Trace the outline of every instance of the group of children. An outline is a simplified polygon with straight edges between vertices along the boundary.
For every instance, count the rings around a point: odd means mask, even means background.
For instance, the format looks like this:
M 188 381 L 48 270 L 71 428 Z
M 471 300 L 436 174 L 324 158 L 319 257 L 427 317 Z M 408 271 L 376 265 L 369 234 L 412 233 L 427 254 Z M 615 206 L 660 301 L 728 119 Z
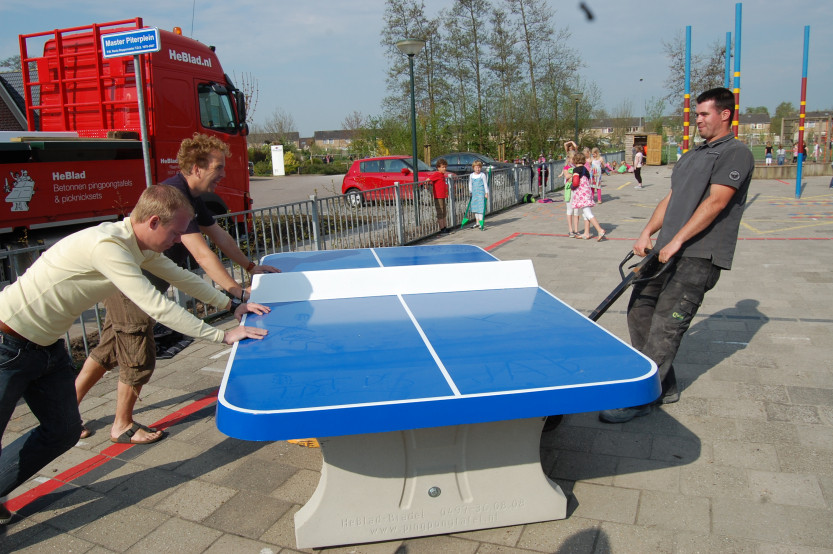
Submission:
M 623 161 L 618 166 L 605 161 L 598 148 L 586 148 L 581 152 L 568 148 L 566 155 L 566 162 L 561 175 L 565 182 L 564 196 L 567 207 L 568 237 L 587 240 L 591 238 L 590 224 L 596 229 L 596 241 L 605 241 L 606 233 L 593 214 L 591 208 L 602 203 L 601 183 L 603 174 L 633 172 L 638 183 L 635 188 L 642 189 L 642 183 L 640 171 L 645 159 L 642 147 L 638 145 L 633 167 Z M 474 228 L 485 229 L 484 218 L 489 193 L 488 180 L 482 170 L 482 163 L 476 160 L 473 165 L 473 172 L 469 177 L 469 188 L 472 198 L 467 210 L 467 215 L 473 215 L 475 220 Z M 579 214 L 584 218 L 584 233 L 579 232 Z M 576 145 L 570 141 L 565 144 L 565 148 Z
M 605 239 L 606 232 L 600 225 L 590 209 L 595 206 L 594 195 L 598 197 L 598 203 L 602 204 L 601 182 L 605 161 L 597 147 L 592 150 L 586 149 L 581 152 L 569 150 L 566 156 L 566 163 L 562 172 L 565 185 L 564 193 L 567 206 L 566 212 L 568 225 L 569 237 L 587 240 L 591 238 L 590 231 L 591 223 L 597 232 L 596 240 L 601 241 Z M 579 234 L 579 212 L 584 220 L 584 234 Z

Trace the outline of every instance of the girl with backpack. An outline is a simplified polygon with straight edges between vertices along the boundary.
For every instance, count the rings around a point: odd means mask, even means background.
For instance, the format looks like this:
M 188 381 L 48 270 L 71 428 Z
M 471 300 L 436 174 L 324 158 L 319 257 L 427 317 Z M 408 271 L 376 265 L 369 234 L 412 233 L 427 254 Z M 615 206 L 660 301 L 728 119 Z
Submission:
M 591 239 L 590 230 L 591 223 L 597 231 L 597 241 L 601 241 L 605 239 L 606 234 L 603 228 L 599 225 L 590 208 L 595 205 L 592 190 L 590 186 L 590 174 L 586 167 L 584 167 L 585 157 L 583 153 L 577 153 L 574 157 L 575 168 L 573 169 L 572 184 L 572 198 L 571 202 L 573 209 L 573 227 L 578 231 L 578 211 L 581 210 L 585 225 L 584 235 L 576 235 L 576 238 L 585 239 Z

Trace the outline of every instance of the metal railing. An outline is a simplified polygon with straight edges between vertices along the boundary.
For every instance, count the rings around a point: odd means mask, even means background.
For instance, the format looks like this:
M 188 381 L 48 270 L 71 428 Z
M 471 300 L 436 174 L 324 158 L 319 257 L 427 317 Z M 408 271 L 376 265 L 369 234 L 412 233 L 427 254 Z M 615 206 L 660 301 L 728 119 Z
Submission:
M 306 251 L 395 246 L 411 244 L 439 232 L 432 182 L 407 183 L 369 190 L 362 193 L 324 197 L 311 196 L 310 200 L 214 216 L 219 225 L 226 229 L 249 258 L 257 260 L 268 254 L 291 251 Z M 559 181 L 563 159 L 532 166 L 517 166 L 510 169 L 486 170 L 490 191 L 487 214 L 504 210 L 521 202 L 524 195 L 529 194 L 538 197 L 561 191 L 563 186 Z M 49 246 L 34 246 L 0 252 L 0 288 L 10 284 L 46 250 Z M 447 210 L 447 226 L 458 226 L 463 219 L 471 194 L 468 189 L 468 176 L 450 177 Z M 87 327 L 94 324 L 97 331 L 101 331 L 103 310 L 97 303 L 94 308 L 84 313 L 66 336 L 68 348 L 74 338 L 80 337 L 86 356 L 89 352 Z M 167 295 L 203 319 L 225 315 L 225 310 L 204 305 L 172 287 Z M 244 283 L 248 277 L 244 269 L 234 263 L 209 241 L 210 245 L 233 278 Z M 211 282 L 199 266 L 192 265 L 191 269 Z M 539 183 L 539 166 L 549 170 L 543 172 Z
M 432 181 L 427 181 L 416 184 L 408 183 L 373 189 L 358 193 L 325 197 L 312 196 L 306 201 L 216 216 L 217 222 L 234 236 L 243 251 L 253 258 L 276 252 L 395 246 L 413 243 L 440 231 L 437 220 Z M 496 212 L 519 203 L 523 194 L 530 193 L 537 195 L 538 191 L 532 179 L 532 169 L 526 165 L 488 173 L 490 192 L 488 212 Z M 449 184 L 448 213 L 448 225 L 453 226 L 461 221 L 470 197 L 467 176 L 452 176 Z

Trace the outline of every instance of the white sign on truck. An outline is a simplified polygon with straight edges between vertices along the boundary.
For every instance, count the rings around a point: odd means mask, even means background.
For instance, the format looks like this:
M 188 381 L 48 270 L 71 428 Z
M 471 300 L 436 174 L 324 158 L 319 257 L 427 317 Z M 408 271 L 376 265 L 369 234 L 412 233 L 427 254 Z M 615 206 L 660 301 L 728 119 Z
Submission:
M 107 34 L 101 36 L 102 48 L 102 54 L 105 59 L 109 58 L 147 53 L 158 52 L 161 47 L 158 28 L 141 28 L 123 32 Z

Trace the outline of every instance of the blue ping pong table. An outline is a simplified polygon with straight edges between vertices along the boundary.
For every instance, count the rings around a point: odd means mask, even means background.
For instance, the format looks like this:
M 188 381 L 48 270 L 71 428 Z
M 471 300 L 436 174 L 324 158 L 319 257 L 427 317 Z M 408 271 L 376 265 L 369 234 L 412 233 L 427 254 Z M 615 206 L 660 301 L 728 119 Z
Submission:
M 279 267 L 283 273 L 254 276 L 251 300 L 271 306 L 267 316 L 248 315 L 244 324 L 269 329 L 264 341 L 242 341 L 233 348 L 218 397 L 217 426 L 225 435 L 248 440 L 281 440 L 317 436 L 324 458 L 318 489 L 295 517 L 297 547 L 302 548 L 380 541 L 566 518 L 566 499 L 559 487 L 542 473 L 538 446 L 545 415 L 585 412 L 643 404 L 657 399 L 661 389 L 655 363 L 538 286 L 531 261 L 500 261 L 477 246 L 437 245 L 275 254 L 261 261 Z

